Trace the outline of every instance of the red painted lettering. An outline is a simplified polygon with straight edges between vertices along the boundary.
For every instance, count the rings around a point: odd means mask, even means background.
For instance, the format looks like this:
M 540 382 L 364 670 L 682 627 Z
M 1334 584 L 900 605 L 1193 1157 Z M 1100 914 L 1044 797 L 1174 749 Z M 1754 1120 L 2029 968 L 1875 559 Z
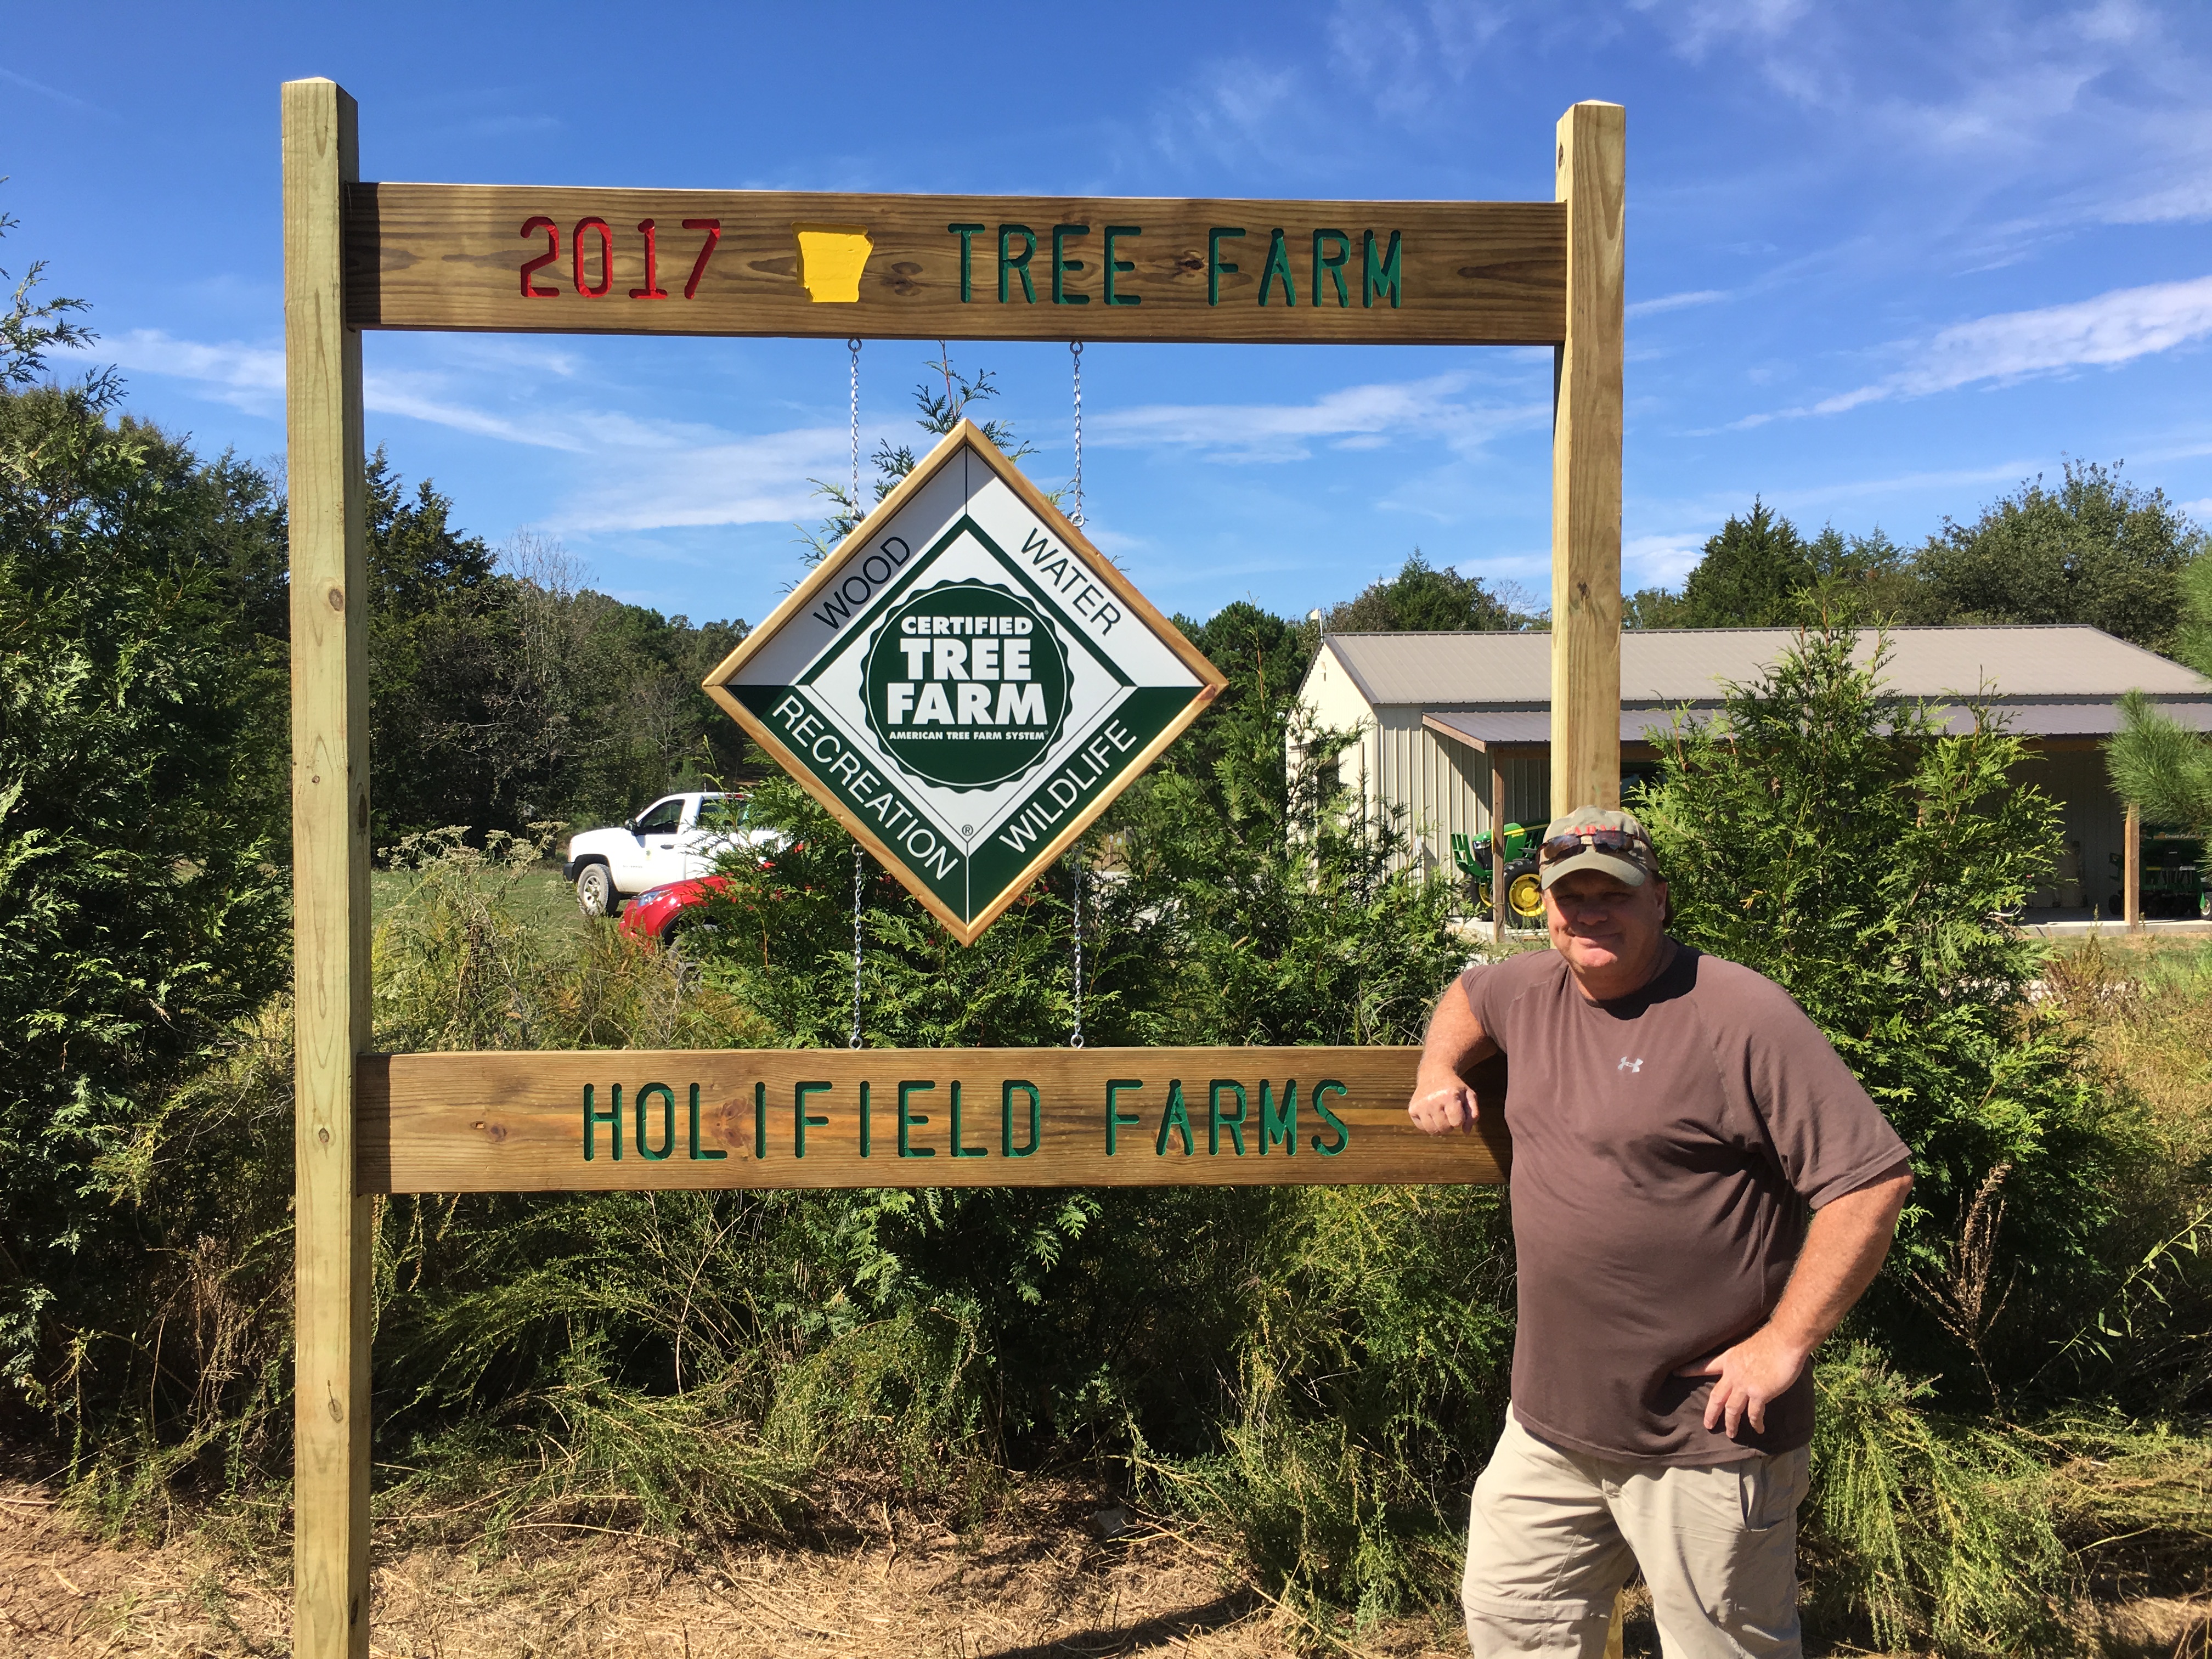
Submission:
M 653 219 L 639 222 L 637 228 L 643 236 L 645 244 L 645 272 L 644 287 L 629 289 L 629 296 L 634 300 L 654 300 L 669 298 L 669 294 L 658 286 L 655 222 Z
M 701 249 L 684 289 L 684 296 L 688 300 L 694 297 L 705 271 L 710 257 L 718 243 L 720 232 L 720 222 L 716 219 L 687 219 L 683 221 L 684 228 L 707 231 L 708 236 Z
M 613 282 L 613 260 L 611 228 L 602 218 L 588 217 L 579 221 L 573 234 L 572 259 L 575 292 L 587 297 L 604 297 L 611 292 Z M 599 240 L 600 279 L 597 287 L 588 285 L 585 280 L 586 234 L 595 234 Z
M 551 219 L 538 215 L 523 223 L 520 234 L 526 240 L 543 231 L 547 240 L 547 252 L 523 263 L 520 268 L 520 281 L 521 297 L 558 297 L 558 289 L 537 286 L 532 280 L 533 274 L 557 259 L 559 253 L 558 228 Z

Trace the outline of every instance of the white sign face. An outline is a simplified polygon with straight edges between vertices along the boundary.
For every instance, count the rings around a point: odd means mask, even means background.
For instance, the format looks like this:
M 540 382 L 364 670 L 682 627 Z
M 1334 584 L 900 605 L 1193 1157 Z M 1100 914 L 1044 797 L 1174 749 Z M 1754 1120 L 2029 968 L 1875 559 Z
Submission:
M 705 688 L 780 764 L 841 819 L 957 938 L 969 944 L 1218 693 L 1225 681 L 973 424 L 963 422 L 708 680 Z

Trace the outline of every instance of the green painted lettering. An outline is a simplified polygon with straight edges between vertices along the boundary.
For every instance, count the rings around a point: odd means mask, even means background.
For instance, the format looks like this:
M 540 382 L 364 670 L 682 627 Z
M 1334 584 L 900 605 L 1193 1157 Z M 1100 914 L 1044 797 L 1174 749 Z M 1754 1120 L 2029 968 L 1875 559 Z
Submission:
M 1002 1085 L 1002 1155 L 1007 1158 L 1025 1158 L 1036 1153 L 1041 1142 L 1042 1112 L 1040 1091 L 1034 1084 L 1025 1081 L 1006 1080 Z M 1017 1089 L 1025 1092 L 1029 1102 L 1029 1140 L 1025 1146 L 1017 1148 L 1013 1142 L 1012 1098 Z
M 635 1145 L 641 1156 L 651 1161 L 664 1161 L 670 1156 L 675 1143 L 675 1098 L 672 1088 L 663 1083 L 650 1083 L 638 1089 L 635 1102 Z M 655 1152 L 648 1143 L 647 1130 L 647 1098 L 656 1092 L 663 1098 L 664 1131 L 659 1149 Z
M 1279 279 L 1282 285 L 1285 303 L 1294 307 L 1296 301 L 1295 288 L 1288 261 L 1284 231 L 1278 227 L 1272 231 L 1269 248 L 1259 291 L 1258 302 L 1263 308 L 1267 304 L 1271 283 Z
M 613 1160 L 621 1161 L 623 1140 L 621 1125 L 622 1107 L 621 1087 L 617 1083 L 611 1089 L 612 1105 L 604 1115 L 594 1110 L 594 1086 L 586 1084 L 583 1092 L 583 1157 L 586 1162 L 595 1159 L 595 1124 L 605 1123 L 610 1128 Z
M 1164 1156 L 1170 1131 L 1181 1133 L 1184 1155 L 1188 1156 L 1194 1152 L 1194 1137 L 1179 1079 L 1170 1080 L 1167 1101 L 1156 1143 L 1156 1156 Z
M 1141 227 L 1108 225 L 1103 231 L 1103 302 L 1106 307 L 1140 305 L 1142 301 L 1140 295 L 1117 295 L 1115 280 L 1117 274 L 1133 271 L 1135 265 L 1133 261 L 1122 260 L 1116 258 L 1115 241 L 1120 237 L 1134 237 L 1141 234 Z
M 1000 224 L 998 234 L 999 250 L 998 297 L 1000 303 L 1006 303 L 1008 297 L 1008 272 L 1018 273 L 1025 300 L 1033 304 L 1036 299 L 1035 287 L 1029 267 L 1036 248 L 1036 237 L 1028 227 L 1017 224 Z M 1011 239 L 1018 234 L 1024 241 L 1024 250 L 1017 258 L 1010 254 Z
M 871 1156 L 872 1140 L 872 1112 L 869 1082 L 863 1080 L 860 1085 L 859 1131 L 860 1145 L 860 1155 L 864 1158 Z
M 1053 303 L 1066 305 L 1087 305 L 1090 301 L 1089 295 L 1067 292 L 1064 283 L 1064 273 L 1080 270 L 1085 268 L 1083 261 L 1067 259 L 1065 256 L 1065 243 L 1070 236 L 1088 234 L 1091 228 L 1086 224 L 1057 224 L 1052 230 L 1051 275 Z
M 689 1089 L 689 1160 L 693 1161 L 710 1161 L 726 1158 L 728 1153 L 723 1149 L 702 1148 L 701 1128 L 701 1089 L 699 1084 L 692 1083 Z
M 1316 229 L 1312 235 L 1312 276 L 1310 305 L 1320 307 L 1324 274 L 1333 279 L 1340 309 L 1348 307 L 1348 294 L 1344 270 L 1352 247 L 1347 233 L 1334 229 Z M 1332 240 L 1336 246 L 1333 257 L 1324 253 L 1324 244 Z
M 1120 1127 L 1135 1126 L 1141 1121 L 1140 1115 L 1133 1113 L 1124 1113 L 1119 1109 L 1117 1097 L 1120 1091 L 1140 1090 L 1144 1085 L 1140 1080 L 1111 1079 L 1106 1083 L 1106 1151 L 1109 1157 L 1115 1156 L 1117 1149 L 1117 1132 Z
M 912 1147 L 909 1139 L 910 1128 L 928 1124 L 928 1116 L 912 1113 L 909 1109 L 910 1094 L 916 1091 L 935 1090 L 934 1081 L 915 1080 L 900 1082 L 897 1086 L 897 1138 L 898 1155 L 902 1158 L 925 1158 L 935 1156 L 934 1148 Z
M 1370 229 L 1363 234 L 1363 307 L 1371 307 L 1376 298 L 1387 292 L 1392 309 L 1400 307 L 1401 274 L 1401 233 L 1394 229 L 1390 235 L 1386 255 L 1377 265 L 1375 234 Z
M 755 1114 L 754 1156 L 757 1161 L 765 1160 L 767 1147 L 767 1112 L 764 1080 L 756 1083 Z
M 1220 243 L 1225 238 L 1243 238 L 1247 232 L 1240 228 L 1212 227 L 1208 230 L 1208 291 L 1209 305 L 1218 305 L 1219 301 L 1219 276 L 1224 274 L 1237 274 L 1240 269 L 1237 264 L 1224 262 L 1220 258 Z
M 981 224 L 951 223 L 947 226 L 948 232 L 957 234 L 960 240 L 960 297 L 963 303 L 969 303 L 972 298 L 972 240 L 975 234 L 983 232 L 987 228 Z
M 988 1149 L 984 1147 L 969 1147 L 963 1145 L 961 1083 L 956 1079 L 950 1083 L 950 1155 L 955 1158 L 974 1158 L 988 1156 Z
M 1287 1156 L 1294 1156 L 1297 1148 L 1297 1082 L 1294 1079 L 1288 1080 L 1281 1109 L 1279 1114 L 1269 1080 L 1263 1079 L 1260 1085 L 1260 1154 L 1264 1157 L 1271 1146 L 1282 1144 Z
M 1325 1097 L 1332 1092 L 1340 1095 L 1348 1095 L 1348 1088 L 1340 1081 L 1326 1080 L 1316 1085 L 1312 1092 L 1311 1099 L 1313 1106 L 1335 1134 L 1334 1144 L 1325 1144 L 1318 1133 L 1312 1138 L 1312 1146 L 1325 1157 L 1334 1157 L 1342 1152 L 1349 1143 L 1348 1127 L 1327 1104 Z
M 1246 1092 L 1240 1082 L 1216 1079 L 1209 1084 L 1209 1154 L 1218 1155 L 1221 1131 L 1225 1127 L 1231 1137 L 1237 1157 L 1243 1156 L 1243 1127 L 1245 1123 L 1248 1104 Z M 1220 1108 L 1224 1091 L 1233 1091 L 1237 1109 L 1233 1116 L 1224 1113 Z
M 828 1127 L 827 1116 L 811 1115 L 806 1111 L 806 1099 L 811 1093 L 827 1092 L 834 1086 L 829 1081 L 800 1081 L 794 1084 L 794 1158 L 804 1158 L 806 1155 L 806 1129 L 811 1127 Z

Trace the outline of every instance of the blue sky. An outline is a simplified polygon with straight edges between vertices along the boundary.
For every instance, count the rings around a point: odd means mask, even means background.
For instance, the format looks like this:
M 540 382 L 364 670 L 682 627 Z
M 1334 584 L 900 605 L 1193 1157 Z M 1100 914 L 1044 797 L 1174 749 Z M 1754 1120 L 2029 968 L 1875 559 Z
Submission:
M 1800 520 L 1914 541 L 2069 457 L 2110 461 L 2212 518 L 2212 6 L 1719 0 L 1618 3 L 1118 3 L 1110 7 L 434 5 L 119 6 L 81 3 L 17 13 L 0 47 L 0 207 L 18 217 L 0 266 L 47 259 L 49 292 L 84 296 L 136 410 L 215 450 L 275 457 L 283 447 L 276 88 L 287 77 L 331 76 L 359 99 L 364 176 L 434 181 L 1181 196 L 1549 198 L 1553 124 L 1578 98 L 1620 100 L 1629 112 L 1626 585 L 1678 581 L 1705 536 L 1759 493 Z M 1549 352 L 1522 349 L 1118 346 L 1085 352 L 1085 486 L 1092 532 L 1162 607 L 1202 615 L 1243 596 L 1289 613 L 1347 597 L 1419 545 L 1437 562 L 1540 592 L 1548 581 Z M 466 526 L 498 543 L 525 528 L 560 539 L 607 591 L 669 611 L 760 619 L 800 570 L 793 521 L 814 515 L 806 480 L 845 470 L 847 363 L 836 343 L 383 334 L 367 337 L 368 430 L 407 477 L 434 477 Z M 954 346 L 957 363 L 992 368 L 1048 486 L 1071 467 L 1068 354 L 1057 345 Z M 863 353 L 862 412 L 869 441 L 905 426 L 927 347 L 887 342 Z

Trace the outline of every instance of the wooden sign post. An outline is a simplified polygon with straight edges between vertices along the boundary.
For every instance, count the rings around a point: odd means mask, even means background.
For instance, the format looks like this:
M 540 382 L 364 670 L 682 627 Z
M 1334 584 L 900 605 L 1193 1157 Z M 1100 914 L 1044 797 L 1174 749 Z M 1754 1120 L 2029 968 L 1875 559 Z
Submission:
M 859 337 L 1553 345 L 1556 355 L 1553 476 L 1553 805 L 1617 805 L 1625 125 L 1618 105 L 1578 103 L 1559 123 L 1553 203 L 1291 202 L 884 196 L 375 184 L 359 180 L 355 104 L 333 82 L 308 79 L 282 88 L 293 690 L 296 1067 L 295 1652 L 306 1659 L 365 1659 L 368 1652 L 368 1380 L 372 1207 L 379 1193 L 761 1187 L 1499 1182 L 1510 1152 L 1492 1109 L 1484 1137 L 1431 1142 L 1405 1119 L 1413 1048 L 370 1054 L 364 449 L 360 331 L 368 328 Z M 932 911 L 971 939 L 1003 893 L 933 894 Z M 1166 742 L 1219 684 L 1201 661 L 1182 660 L 1178 708 L 1158 726 Z M 999 636 L 1047 609 L 1036 595 L 963 613 L 963 628 Z M 717 681 L 728 702 L 747 707 L 746 661 L 733 658 Z M 933 780 L 934 763 L 891 733 L 885 750 Z M 1008 818 L 1049 838 L 1026 796 Z M 983 787 L 956 768 L 945 787 Z

